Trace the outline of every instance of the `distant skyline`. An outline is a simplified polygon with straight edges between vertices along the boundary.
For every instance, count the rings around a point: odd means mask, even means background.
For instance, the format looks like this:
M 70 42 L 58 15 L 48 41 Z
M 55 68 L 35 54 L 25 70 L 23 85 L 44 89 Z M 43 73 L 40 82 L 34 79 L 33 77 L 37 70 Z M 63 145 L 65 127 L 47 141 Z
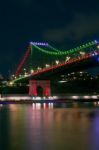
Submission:
M 87 0 L 80 0 L 82 1 L 76 0 L 47 0 L 49 1 L 43 0 L 18 0 L 12 1 L 14 0 L 10 0 L 8 1 L 4 1 L 0 2 L 0 73 L 4 75 L 4 76 L 8 76 L 10 73 L 14 73 L 15 69 L 20 62 L 21 59 L 30 41 L 46 41 L 58 48 L 64 48 L 66 49 L 73 48 L 78 45 L 85 43 L 90 40 L 99 39 L 99 1 L 95 0 L 93 1 Z M 96 72 L 99 73 L 99 69 L 98 68 L 92 73 Z

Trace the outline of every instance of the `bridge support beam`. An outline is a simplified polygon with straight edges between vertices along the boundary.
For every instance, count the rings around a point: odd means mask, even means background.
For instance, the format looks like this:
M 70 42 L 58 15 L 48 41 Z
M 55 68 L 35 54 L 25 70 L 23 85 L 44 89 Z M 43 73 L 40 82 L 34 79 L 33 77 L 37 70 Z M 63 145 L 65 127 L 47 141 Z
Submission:
M 38 96 L 37 89 L 39 87 L 40 87 L 44 90 L 43 91 L 42 95 L 45 96 L 50 96 L 51 94 L 51 90 L 50 81 L 48 80 L 30 80 L 29 83 L 29 95 L 32 96 Z

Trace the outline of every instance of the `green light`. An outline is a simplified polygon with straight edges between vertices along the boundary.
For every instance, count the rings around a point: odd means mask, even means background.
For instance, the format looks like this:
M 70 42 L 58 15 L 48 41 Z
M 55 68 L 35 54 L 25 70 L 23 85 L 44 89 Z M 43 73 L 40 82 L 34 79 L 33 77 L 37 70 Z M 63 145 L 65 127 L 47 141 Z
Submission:
M 73 49 L 62 51 L 59 50 L 54 48 L 49 45 L 49 47 L 53 49 L 54 50 L 56 51 L 52 52 L 54 51 L 49 51 L 48 49 L 44 49 L 39 47 L 36 45 L 31 45 L 34 47 L 38 50 L 46 54 L 52 55 L 56 55 L 60 56 L 61 55 L 65 55 L 73 53 L 78 51 L 82 49 L 84 49 L 96 44 L 95 41 L 91 41 L 93 42 L 89 42 L 80 46 Z

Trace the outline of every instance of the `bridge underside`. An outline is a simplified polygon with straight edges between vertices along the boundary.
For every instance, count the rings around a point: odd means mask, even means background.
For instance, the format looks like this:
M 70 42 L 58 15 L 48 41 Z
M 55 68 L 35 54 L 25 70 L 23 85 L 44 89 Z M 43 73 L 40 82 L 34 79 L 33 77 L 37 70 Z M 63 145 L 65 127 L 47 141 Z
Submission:
M 58 80 L 60 77 L 60 75 L 65 74 L 67 74 L 73 72 L 81 71 L 95 67 L 99 66 L 99 62 L 93 57 L 94 58 L 91 58 L 87 60 L 80 61 L 79 63 L 77 62 L 63 66 L 59 67 L 55 69 L 50 70 L 46 72 L 39 73 L 30 77 L 22 78 L 24 79 L 16 81 L 16 84 L 18 81 L 18 83 L 22 82 L 23 83 L 29 83 L 29 80 L 51 80 L 49 81 Z

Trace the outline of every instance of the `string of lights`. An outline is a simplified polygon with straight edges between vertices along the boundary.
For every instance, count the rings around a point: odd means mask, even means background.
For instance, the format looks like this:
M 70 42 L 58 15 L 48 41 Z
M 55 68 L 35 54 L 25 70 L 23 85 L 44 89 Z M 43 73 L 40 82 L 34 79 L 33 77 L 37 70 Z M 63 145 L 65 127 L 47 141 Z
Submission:
M 44 68 L 43 70 L 39 70 L 38 72 L 38 70 L 32 73 L 32 75 L 33 76 L 41 74 L 45 72 L 47 72 L 54 69 L 59 68 L 65 65 L 68 65 L 78 62 L 88 59 L 95 56 L 96 55 L 91 54 L 93 53 L 89 53 L 85 55 L 80 57 L 74 58 L 66 62 L 61 63 L 57 65 L 52 66 L 49 68 Z M 13 82 L 16 82 L 22 79 L 23 79 L 27 78 L 24 76 L 23 76 L 21 77 L 20 77 L 14 80 Z M 97 52 L 97 55 L 99 55 L 99 49 Z M 30 73 L 27 77 L 28 77 L 31 76 L 31 75 Z
M 30 42 L 30 44 L 27 50 L 24 55 L 22 60 L 17 69 L 15 75 L 18 76 L 20 72 L 20 71 L 25 63 L 27 59 L 30 52 L 31 51 L 33 51 L 33 48 L 36 49 L 41 52 L 51 56 L 65 56 L 70 54 L 75 53 L 83 49 L 83 50 L 86 49 L 87 52 L 87 49 L 86 48 L 90 48 L 92 46 L 97 44 L 99 42 L 95 40 L 93 41 L 92 41 L 77 47 L 69 50 L 60 50 L 53 47 L 47 43 L 37 42 Z

